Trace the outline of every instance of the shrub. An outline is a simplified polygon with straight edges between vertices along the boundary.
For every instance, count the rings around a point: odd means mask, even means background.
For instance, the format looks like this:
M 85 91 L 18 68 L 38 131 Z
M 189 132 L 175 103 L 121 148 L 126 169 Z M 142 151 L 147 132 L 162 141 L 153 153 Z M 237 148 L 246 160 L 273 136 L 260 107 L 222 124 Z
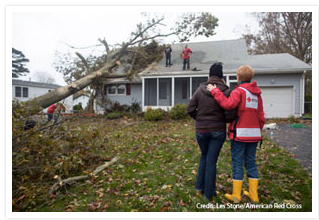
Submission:
M 73 110 L 80 111 L 78 110 L 83 110 L 82 105 L 81 103 L 78 104 L 73 106 Z
M 130 108 L 130 111 L 136 114 L 137 113 L 140 111 L 141 111 L 141 106 L 140 105 L 141 103 L 136 100 L 132 101 Z
M 115 102 L 111 109 L 113 112 L 121 112 L 125 110 L 125 106 L 121 105 L 119 102 Z
M 145 119 L 150 121 L 154 121 L 161 120 L 163 118 L 164 114 L 165 111 L 161 109 L 154 109 L 148 108 L 145 113 L 144 116 Z
M 107 120 L 108 119 L 114 119 L 119 118 L 123 116 L 123 113 L 119 112 L 112 112 L 106 115 Z
M 298 123 L 299 121 L 294 115 L 290 115 L 288 119 L 288 122 L 291 123 Z
M 173 107 L 170 112 L 171 118 L 176 120 L 183 119 L 187 117 L 187 105 L 185 104 L 177 104 L 174 106 Z

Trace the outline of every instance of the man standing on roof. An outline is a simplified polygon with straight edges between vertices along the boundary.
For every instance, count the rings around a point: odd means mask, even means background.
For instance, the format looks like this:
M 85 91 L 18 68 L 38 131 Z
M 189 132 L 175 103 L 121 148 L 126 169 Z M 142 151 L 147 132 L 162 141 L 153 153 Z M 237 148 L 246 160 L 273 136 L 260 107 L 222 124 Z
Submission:
M 172 66 L 171 59 L 172 50 L 170 45 L 167 45 L 165 49 L 166 66 L 166 67 L 170 66 L 168 67 Z
M 187 68 L 189 71 L 190 67 L 190 53 L 192 53 L 192 51 L 189 47 L 188 49 L 188 45 L 186 44 L 184 49 L 182 53 L 183 53 L 183 69 L 184 71 L 187 63 Z

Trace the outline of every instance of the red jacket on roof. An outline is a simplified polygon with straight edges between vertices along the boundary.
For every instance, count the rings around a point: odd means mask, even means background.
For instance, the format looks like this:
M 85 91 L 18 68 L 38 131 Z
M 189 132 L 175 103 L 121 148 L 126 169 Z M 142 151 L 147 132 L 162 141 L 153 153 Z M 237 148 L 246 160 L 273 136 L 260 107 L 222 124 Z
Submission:
M 211 92 L 212 95 L 222 108 L 226 110 L 231 110 L 237 108 L 237 118 L 233 121 L 229 127 L 228 131 L 228 135 L 230 139 L 242 142 L 257 142 L 262 139 L 261 132 L 265 122 L 261 92 L 255 80 L 254 82 L 237 85 L 235 90 L 233 90 L 227 99 L 222 92 L 217 88 L 213 89 Z
M 54 104 L 50 106 L 49 107 L 47 111 L 47 113 L 51 114 L 54 113 L 55 109 L 56 111 L 57 105 L 58 104 Z
M 192 50 L 189 48 L 185 48 L 183 51 L 183 59 L 189 59 L 190 57 L 190 55 L 188 54 L 192 53 Z

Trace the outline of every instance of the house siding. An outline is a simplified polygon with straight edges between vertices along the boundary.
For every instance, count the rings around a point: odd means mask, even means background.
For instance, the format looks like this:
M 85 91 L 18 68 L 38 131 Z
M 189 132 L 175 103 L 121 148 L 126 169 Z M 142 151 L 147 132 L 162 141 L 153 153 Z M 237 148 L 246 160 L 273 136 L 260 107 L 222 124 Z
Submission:
M 302 98 L 301 96 L 302 85 L 300 85 L 300 80 L 302 76 L 301 72 L 300 74 L 288 74 L 290 75 L 284 74 L 265 74 L 255 75 L 253 79 L 254 80 L 256 80 L 258 86 L 260 87 L 264 87 L 285 86 L 293 86 L 294 88 L 294 106 L 295 106 L 294 110 L 294 114 L 298 115 L 302 114 L 300 111 L 300 106 L 302 103 L 303 96 Z
M 136 84 L 131 84 L 131 94 L 129 95 L 107 95 L 106 98 L 114 103 L 114 102 L 118 102 L 122 105 L 131 105 L 134 100 L 134 102 L 136 101 L 141 104 L 140 105 L 141 107 L 142 103 L 142 84 L 140 83 Z

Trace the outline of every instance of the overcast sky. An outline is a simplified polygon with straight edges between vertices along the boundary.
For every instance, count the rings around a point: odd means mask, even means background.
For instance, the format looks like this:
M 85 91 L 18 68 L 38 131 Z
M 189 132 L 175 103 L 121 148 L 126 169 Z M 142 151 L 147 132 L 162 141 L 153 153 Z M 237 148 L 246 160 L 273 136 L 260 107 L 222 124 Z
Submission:
M 65 85 L 62 75 L 56 72 L 52 65 L 55 58 L 55 52 L 69 52 L 73 55 L 75 51 L 85 54 L 94 53 L 99 53 L 103 51 L 103 47 L 91 48 L 87 50 L 75 50 L 68 46 L 84 47 L 98 44 L 98 38 L 105 38 L 110 45 L 128 40 L 131 32 L 134 31 L 136 24 L 147 19 L 136 7 L 132 11 L 126 8 L 122 12 L 121 7 L 117 7 L 116 10 L 111 10 L 109 6 L 98 10 L 88 7 L 84 10 L 74 10 L 70 7 L 65 10 L 42 10 L 35 7 L 35 10 L 29 8 L 21 10 L 13 10 L 12 15 L 12 47 L 23 52 L 30 61 L 27 66 L 31 72 L 27 75 L 19 79 L 36 81 L 35 73 L 41 72 L 55 78 L 57 84 Z M 191 42 L 206 41 L 235 39 L 240 38 L 246 25 L 250 26 L 255 33 L 258 29 L 258 23 L 251 13 L 239 12 L 210 12 L 219 19 L 216 31 L 216 35 L 209 38 L 201 37 L 192 38 Z M 164 22 L 170 27 L 173 23 L 181 14 L 181 12 L 171 12 L 159 13 L 156 14 L 165 16 Z M 169 38 L 164 41 L 170 43 L 177 39 L 173 38 Z

